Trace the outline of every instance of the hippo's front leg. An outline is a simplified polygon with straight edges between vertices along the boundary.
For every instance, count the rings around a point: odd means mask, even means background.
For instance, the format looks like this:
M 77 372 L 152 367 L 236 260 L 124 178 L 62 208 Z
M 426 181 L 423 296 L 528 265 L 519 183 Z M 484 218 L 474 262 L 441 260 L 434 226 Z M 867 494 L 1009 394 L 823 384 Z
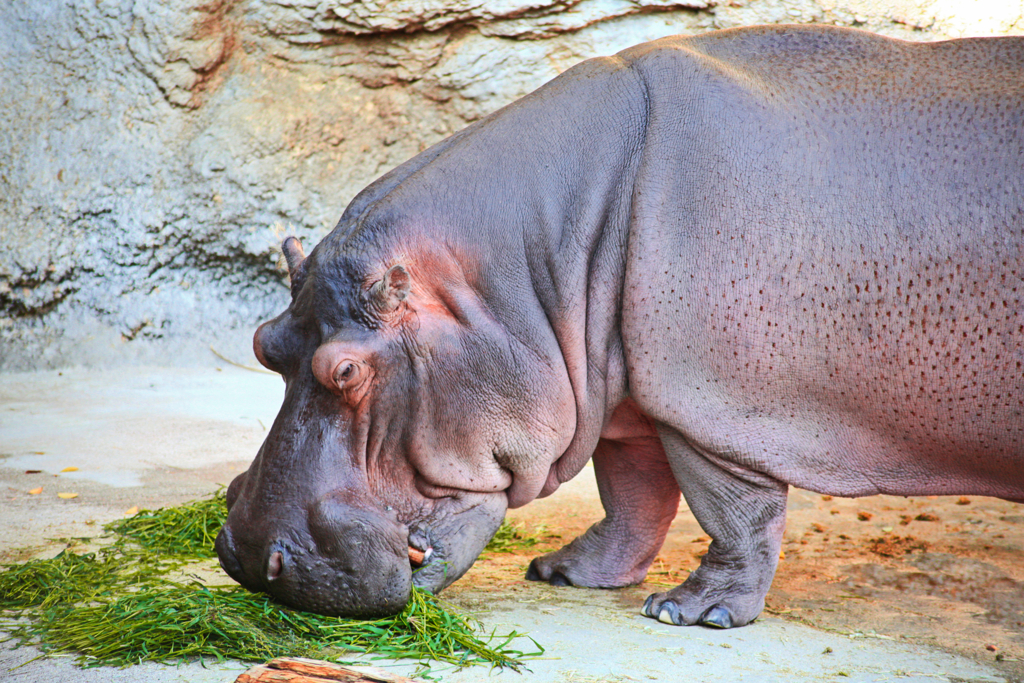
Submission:
M 685 498 L 698 523 L 712 539 L 708 552 L 683 584 L 667 592 L 650 595 L 642 609 L 643 615 L 678 625 L 700 624 L 722 628 L 741 626 L 753 621 L 761 611 L 778 563 L 785 522 L 787 485 L 764 475 L 737 466 L 727 469 L 697 451 L 677 432 L 665 427 L 658 427 L 670 464 Z
M 600 440 L 592 458 L 601 499 L 607 516 L 562 549 L 532 560 L 526 576 L 528 580 L 547 581 L 554 585 L 605 588 L 619 587 L 641 583 L 663 543 L 669 527 L 677 511 L 680 492 L 659 440 L 653 434 L 649 437 L 626 439 L 620 441 Z

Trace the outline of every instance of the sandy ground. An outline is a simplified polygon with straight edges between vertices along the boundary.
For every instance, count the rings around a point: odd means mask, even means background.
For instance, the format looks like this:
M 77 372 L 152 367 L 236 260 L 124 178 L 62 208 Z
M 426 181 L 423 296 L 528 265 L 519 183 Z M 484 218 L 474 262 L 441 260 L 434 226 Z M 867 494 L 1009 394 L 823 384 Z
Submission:
M 991 665 L 1012 680 L 1024 679 L 1024 506 L 996 499 L 977 497 L 908 498 L 884 496 L 856 499 L 842 499 L 791 489 L 783 557 L 768 597 L 765 615 L 835 633 L 860 634 L 935 647 Z M 525 528 L 560 537 L 516 555 L 498 555 L 478 564 L 450 592 L 485 586 L 503 589 L 524 584 L 523 576 L 531 558 L 546 549 L 556 549 L 603 516 L 589 466 L 580 477 L 551 497 L 509 514 Z M 625 608 L 637 611 L 647 595 L 678 584 L 698 565 L 709 540 L 683 505 L 644 585 L 616 592 Z
M 445 681 L 521 680 L 570 682 L 660 680 L 1024 681 L 1024 506 L 987 498 L 902 498 L 832 499 L 804 491 L 791 492 L 784 556 L 763 616 L 753 626 L 727 631 L 671 627 L 638 616 L 645 596 L 681 581 L 698 563 L 708 539 L 683 507 L 645 584 L 617 591 L 559 588 L 523 581 L 526 566 L 535 554 L 559 547 L 603 516 L 590 468 L 551 497 L 510 513 L 510 518 L 544 538 L 540 545 L 518 553 L 486 555 L 445 596 L 458 606 L 476 612 L 489 629 L 528 631 L 548 652 L 524 675 L 475 669 L 441 672 Z M 135 369 L 107 373 L 80 371 L 0 375 L 0 561 L 17 561 L 54 551 L 54 538 L 98 535 L 100 526 L 133 506 L 156 507 L 207 495 L 249 464 L 279 407 L 283 386 L 278 378 L 228 367 L 207 370 Z M 144 666 L 121 670 L 78 670 L 66 659 L 33 660 L 36 651 L 0 649 L 0 681 L 231 681 L 245 666 L 231 663 L 222 668 Z

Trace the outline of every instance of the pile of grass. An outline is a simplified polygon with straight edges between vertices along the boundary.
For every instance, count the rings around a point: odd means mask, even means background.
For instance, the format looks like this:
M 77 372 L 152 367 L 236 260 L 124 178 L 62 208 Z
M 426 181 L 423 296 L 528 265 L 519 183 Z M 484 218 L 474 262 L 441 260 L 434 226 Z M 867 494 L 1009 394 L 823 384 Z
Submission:
M 214 542 L 227 517 L 227 508 L 225 494 L 222 488 L 211 497 L 172 507 L 162 508 L 154 511 L 143 510 L 130 517 L 104 525 L 104 530 L 117 537 L 134 543 L 144 549 L 172 556 L 191 558 L 215 558 Z
M 232 659 L 259 663 L 278 656 L 300 656 L 337 661 L 354 653 L 464 665 L 481 664 L 519 668 L 523 659 L 544 652 L 523 653 L 509 646 L 520 634 L 480 636 L 480 625 L 427 592 L 416 589 L 402 614 L 377 620 L 351 620 L 294 611 L 272 602 L 267 595 L 251 593 L 237 586 L 210 586 L 187 573 L 197 560 L 214 557 L 213 542 L 227 512 L 221 492 L 212 498 L 156 511 L 145 511 L 106 526 L 101 549 L 90 552 L 75 552 L 81 545 L 73 543 L 54 558 L 9 565 L 0 574 L 0 623 L 19 645 L 34 644 L 48 654 L 71 653 L 81 666 L 125 666 L 148 661 L 167 663 L 196 658 Z

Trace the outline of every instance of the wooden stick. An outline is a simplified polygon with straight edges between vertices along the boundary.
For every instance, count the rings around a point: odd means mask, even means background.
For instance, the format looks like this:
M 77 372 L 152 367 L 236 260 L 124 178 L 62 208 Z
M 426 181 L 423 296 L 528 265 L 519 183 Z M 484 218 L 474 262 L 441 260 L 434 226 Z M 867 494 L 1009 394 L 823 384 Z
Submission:
M 239 676 L 234 683 L 322 683 L 332 679 L 314 678 L 293 672 L 270 668 L 262 664 L 251 668 Z M 339 679 L 354 682 L 360 680 L 355 678 Z
M 344 683 L 420 683 L 412 679 L 380 669 L 369 667 L 351 668 L 329 662 L 304 658 L 277 658 L 264 665 L 254 666 L 239 676 L 234 683 L 326 683 L 332 681 L 340 681 Z

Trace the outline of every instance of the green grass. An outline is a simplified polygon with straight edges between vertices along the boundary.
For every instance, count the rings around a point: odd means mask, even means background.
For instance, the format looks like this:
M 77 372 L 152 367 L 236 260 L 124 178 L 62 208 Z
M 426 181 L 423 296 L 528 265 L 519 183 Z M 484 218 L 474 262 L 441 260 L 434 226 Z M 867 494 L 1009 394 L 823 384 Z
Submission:
M 200 558 L 215 557 L 214 542 L 227 517 L 227 509 L 224 490 L 220 489 L 210 498 L 193 501 L 182 505 L 154 510 L 142 510 L 130 517 L 104 525 L 105 531 L 125 540 L 134 542 L 143 549 L 175 556 Z
M 355 620 L 304 613 L 282 607 L 263 594 L 250 593 L 238 586 L 211 586 L 185 572 L 210 563 L 215 536 L 227 515 L 222 492 L 212 498 L 154 511 L 145 511 L 106 526 L 101 548 L 92 552 L 74 552 L 75 543 L 53 558 L 6 565 L 0 575 L 0 623 L 17 643 L 37 645 L 47 654 L 72 653 L 81 666 L 125 666 L 148 661 L 171 663 L 195 658 L 230 659 L 259 663 L 278 656 L 303 656 L 334 661 L 360 653 L 382 658 L 403 658 L 460 665 L 479 664 L 520 668 L 523 658 L 540 655 L 544 650 L 531 640 L 538 652 L 523 653 L 509 646 L 520 634 L 480 635 L 480 624 L 425 591 L 416 589 L 402 614 L 378 620 Z
M 560 538 L 558 535 L 549 533 L 545 525 L 540 525 L 528 532 L 524 525 L 512 523 L 505 519 L 483 552 L 500 553 L 516 553 L 533 547 L 537 545 L 551 542 Z

